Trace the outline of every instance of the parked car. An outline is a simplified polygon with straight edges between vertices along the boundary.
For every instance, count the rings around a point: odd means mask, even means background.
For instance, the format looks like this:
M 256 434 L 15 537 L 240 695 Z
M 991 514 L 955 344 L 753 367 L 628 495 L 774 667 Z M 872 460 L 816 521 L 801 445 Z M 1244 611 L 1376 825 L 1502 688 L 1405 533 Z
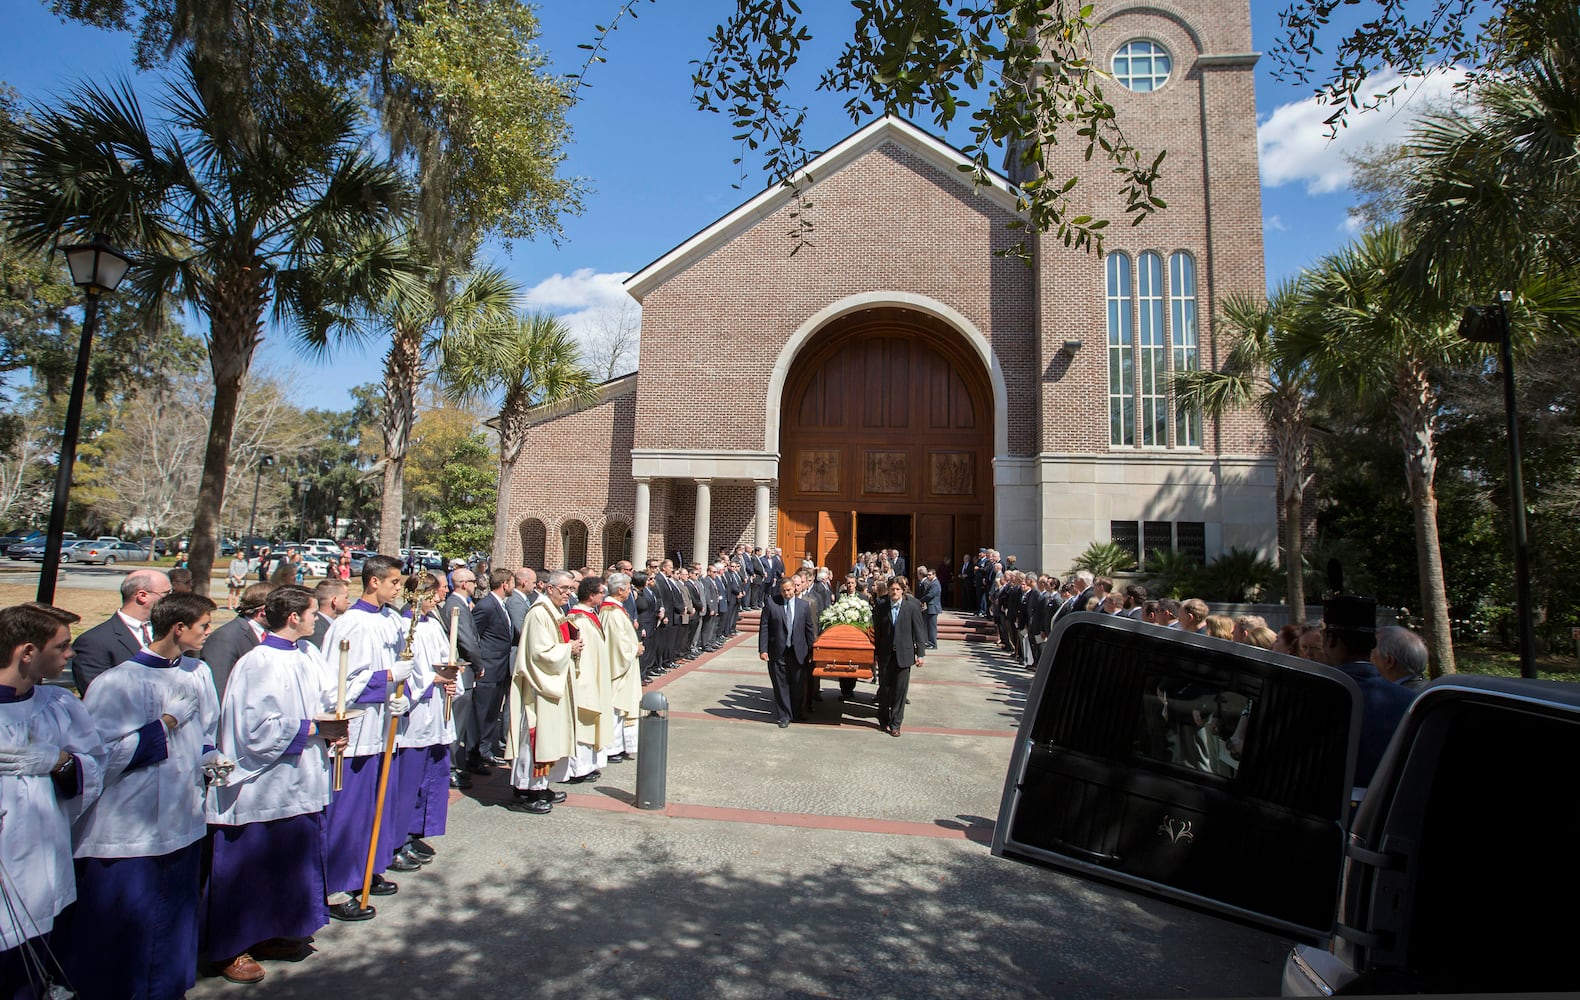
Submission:
M 133 542 L 119 541 L 107 545 L 97 541 L 77 545 L 73 551 L 73 561 L 91 564 L 113 565 L 118 562 L 147 562 L 150 557 L 150 550 Z
M 6 552 L 11 546 L 35 539 L 44 537 L 44 533 L 37 531 L 27 531 L 0 536 L 0 553 Z
M 1134 889 L 1302 940 L 1285 962 L 1281 986 L 1286 994 L 1574 991 L 1580 978 L 1570 959 L 1571 924 L 1540 916 L 1540 898 L 1556 905 L 1580 891 L 1580 857 L 1563 846 L 1580 833 L 1580 803 L 1568 791 L 1561 763 L 1580 755 L 1580 685 L 1459 675 L 1432 682 L 1416 698 L 1352 815 L 1353 783 L 1362 708 L 1358 685 L 1336 668 L 1114 616 L 1081 613 L 1059 622 L 1046 646 L 1013 749 L 992 848 L 996 855 Z
M 155 538 L 151 536 L 143 536 L 136 540 L 138 545 L 146 549 L 151 548 L 156 555 L 161 557 L 167 554 L 169 547 L 167 543 L 164 539 Z
M 315 546 L 323 548 L 331 549 L 337 552 L 341 549 L 340 544 L 333 539 L 318 537 L 306 539 L 303 544 L 307 546 Z
M 73 540 L 68 539 L 63 542 L 60 559 L 63 564 L 76 561 L 82 561 L 79 549 L 86 551 L 87 547 L 101 544 L 94 540 L 83 539 Z
M 372 550 L 359 549 L 349 549 L 350 561 L 350 569 L 354 577 L 361 574 L 365 560 L 369 557 L 378 554 Z
M 40 535 L 35 538 L 12 546 L 7 551 L 8 556 L 13 559 L 42 561 L 46 544 L 46 536 Z M 82 540 L 76 534 L 68 532 L 63 535 L 63 552 L 65 547 Z

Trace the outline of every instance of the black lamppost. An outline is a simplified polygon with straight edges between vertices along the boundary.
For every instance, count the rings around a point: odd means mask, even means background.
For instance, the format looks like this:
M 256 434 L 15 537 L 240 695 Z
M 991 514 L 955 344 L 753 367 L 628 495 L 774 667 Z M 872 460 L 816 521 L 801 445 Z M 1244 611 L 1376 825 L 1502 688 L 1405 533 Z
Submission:
M 307 512 L 307 497 L 311 482 L 305 478 L 298 482 L 301 504 L 301 517 L 299 525 L 299 544 L 305 544 L 305 523 Z
M 85 395 L 93 334 L 96 326 L 99 296 L 116 289 L 129 269 L 130 259 L 109 244 L 102 235 L 95 235 L 91 242 L 63 248 L 75 285 L 83 289 L 85 297 L 84 315 L 73 381 L 66 414 L 54 493 L 37 596 L 39 603 L 53 603 L 61 554 L 70 487 Z
M 246 544 L 249 549 L 252 545 L 255 534 L 256 513 L 258 504 L 262 473 L 265 468 L 273 467 L 275 461 L 273 455 L 262 455 L 259 460 L 255 478 L 255 488 L 249 521 L 248 537 Z
M 1469 307 L 1463 315 L 1459 328 L 1460 335 L 1471 342 L 1499 344 L 1499 364 L 1502 370 L 1509 460 L 1509 489 L 1516 578 L 1516 604 L 1522 677 L 1535 679 L 1538 675 L 1534 663 L 1534 631 L 1521 453 L 1519 438 L 1510 323 L 1508 309 L 1514 295 L 1509 291 L 1500 291 L 1495 305 Z

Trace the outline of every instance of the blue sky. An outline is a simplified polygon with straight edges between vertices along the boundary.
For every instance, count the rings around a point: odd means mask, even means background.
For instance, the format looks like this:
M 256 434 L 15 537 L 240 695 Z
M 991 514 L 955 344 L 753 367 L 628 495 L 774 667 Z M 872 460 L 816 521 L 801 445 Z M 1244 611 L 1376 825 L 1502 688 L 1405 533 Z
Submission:
M 518 242 L 508 253 L 498 247 L 496 260 L 529 291 L 528 303 L 560 313 L 578 330 L 600 311 L 625 299 L 618 282 L 741 203 L 765 184 L 756 162 L 731 163 L 741 152 L 725 117 L 697 112 L 692 104 L 690 60 L 702 56 L 712 24 L 735 5 L 713 1 L 645 5 L 610 37 L 607 63 L 593 67 L 571 120 L 574 131 L 566 172 L 586 179 L 590 191 L 582 215 L 565 219 L 563 239 Z M 1361 115 L 1335 143 L 1326 140 L 1322 110 L 1309 100 L 1307 89 L 1273 80 L 1273 59 L 1264 56 L 1257 73 L 1265 247 L 1269 281 L 1293 274 L 1350 238 L 1345 211 L 1352 202 L 1343 150 L 1401 136 L 1427 96 L 1445 91 L 1448 81 L 1434 77 L 1398 108 Z M 130 37 L 61 23 L 40 0 L 0 0 L 7 28 L 0 36 L 0 78 L 28 100 L 46 100 L 79 79 L 133 76 Z M 297 384 L 302 405 L 341 406 L 351 385 L 378 380 L 380 349 L 341 349 L 326 363 L 309 362 L 273 337 L 262 347 L 260 366 Z M 543 49 L 561 73 L 580 72 L 586 54 L 578 48 L 616 8 L 614 0 L 548 0 L 540 9 Z M 814 93 L 815 73 L 848 25 L 845 14 L 819 13 L 812 26 L 824 28 L 804 53 L 799 95 L 813 108 L 807 132 L 812 148 L 827 148 L 855 129 L 836 98 Z M 1254 45 L 1265 53 L 1276 43 L 1278 2 L 1253 0 Z M 145 75 L 132 77 L 137 88 L 149 93 L 155 81 Z M 967 135 L 963 120 L 948 138 L 962 145 Z M 845 5 L 819 0 L 818 9 L 846 11 Z

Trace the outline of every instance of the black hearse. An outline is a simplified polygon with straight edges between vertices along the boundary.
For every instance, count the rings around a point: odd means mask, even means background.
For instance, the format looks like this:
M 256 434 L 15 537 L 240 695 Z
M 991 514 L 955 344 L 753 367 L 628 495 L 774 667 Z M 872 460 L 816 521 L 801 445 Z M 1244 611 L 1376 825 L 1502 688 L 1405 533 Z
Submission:
M 1284 994 L 1564 991 L 1580 988 L 1580 967 L 1572 957 L 1580 873 L 1580 802 L 1569 769 L 1580 761 L 1580 684 L 1473 677 L 1443 678 L 1425 687 L 1412 705 L 1364 795 L 1352 787 L 1360 716 L 1359 688 L 1337 669 L 1282 655 L 1116 617 L 1080 613 L 1058 623 L 1043 655 L 1011 758 L 992 853 L 1141 891 L 1302 940 L 1284 965 Z

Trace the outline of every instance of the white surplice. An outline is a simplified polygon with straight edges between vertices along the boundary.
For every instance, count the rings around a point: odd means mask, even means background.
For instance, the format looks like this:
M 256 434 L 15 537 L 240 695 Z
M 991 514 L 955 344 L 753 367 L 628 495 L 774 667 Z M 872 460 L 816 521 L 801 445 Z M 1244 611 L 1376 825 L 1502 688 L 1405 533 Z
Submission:
M 209 666 L 194 657 L 183 657 L 170 666 L 150 666 L 133 658 L 105 672 L 93 681 L 83 702 L 97 729 L 106 751 L 102 794 L 75 824 L 76 858 L 156 857 L 181 849 L 202 838 L 206 832 L 202 759 L 207 748 L 215 747 L 219 710 Z M 164 732 L 164 758 L 127 770 L 151 722 Z M 184 702 L 196 701 L 197 716 L 170 734 L 159 721 L 164 713 L 182 719 Z
M 398 657 L 405 643 L 405 621 L 391 608 L 371 610 L 366 603 L 359 601 L 331 624 L 324 641 L 327 684 L 333 698 L 337 696 L 340 641 L 348 641 L 347 709 L 364 709 L 363 714 L 351 720 L 347 756 L 360 757 L 382 753 L 388 720 L 386 701 L 397 685 L 409 677 L 412 661 L 403 661 Z M 368 691 L 370 681 L 380 671 L 385 672 L 385 689 L 375 702 L 359 701 Z
M 237 661 L 227 684 L 219 729 L 219 749 L 237 764 L 226 784 L 210 789 L 207 819 L 212 824 L 236 826 L 319 812 L 329 803 L 329 775 L 324 741 L 315 736 L 304 737 L 304 728 L 314 716 L 331 710 L 334 695 L 323 681 L 327 675 L 322 656 L 308 639 L 299 640 L 288 650 L 269 645 L 272 635 Z
M 81 791 L 69 798 L 60 798 L 51 776 L 0 776 L 0 863 L 3 867 L 0 884 L 13 906 L 0 908 L 0 952 L 51 930 L 56 916 L 77 897 L 71 846 L 71 824 L 101 793 L 105 751 L 91 716 L 74 695 L 64 688 L 39 685 L 23 700 L 0 703 L 0 746 L 53 745 L 76 756 Z

